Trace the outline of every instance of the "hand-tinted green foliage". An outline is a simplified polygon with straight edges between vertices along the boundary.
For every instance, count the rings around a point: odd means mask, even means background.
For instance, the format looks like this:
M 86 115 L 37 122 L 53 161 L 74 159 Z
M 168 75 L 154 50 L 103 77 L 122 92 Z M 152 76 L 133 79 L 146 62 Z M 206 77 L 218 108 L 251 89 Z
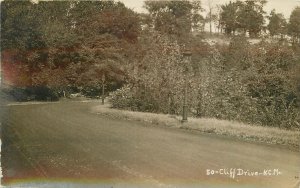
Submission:
M 10 49 L 15 49 L 24 50 L 43 47 L 45 46 L 44 42 L 41 40 L 42 34 L 38 31 L 39 24 L 35 17 L 34 10 L 35 6 L 29 1 L 5 1 L 1 3 L 1 50 Z

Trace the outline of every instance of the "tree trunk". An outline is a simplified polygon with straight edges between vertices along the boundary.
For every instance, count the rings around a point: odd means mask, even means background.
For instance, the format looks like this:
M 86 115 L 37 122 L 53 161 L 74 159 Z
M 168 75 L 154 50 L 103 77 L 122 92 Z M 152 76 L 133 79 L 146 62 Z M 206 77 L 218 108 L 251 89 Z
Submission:
M 104 105 L 105 93 L 105 84 L 104 86 L 105 82 L 105 74 L 103 74 L 102 77 L 102 105 Z
M 211 13 L 212 9 L 211 7 L 210 10 L 209 15 L 210 19 L 209 17 L 210 21 L 210 35 L 212 35 L 212 11 Z

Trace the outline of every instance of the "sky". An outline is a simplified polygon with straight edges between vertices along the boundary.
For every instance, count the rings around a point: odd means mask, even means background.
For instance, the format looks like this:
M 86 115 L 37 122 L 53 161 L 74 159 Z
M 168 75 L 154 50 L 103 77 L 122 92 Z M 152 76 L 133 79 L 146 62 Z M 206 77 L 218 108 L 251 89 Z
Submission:
M 265 7 L 265 11 L 268 13 L 270 13 L 272 9 L 276 9 L 276 12 L 281 13 L 286 17 L 284 18 L 289 18 L 290 15 L 292 11 L 296 6 L 300 6 L 300 0 L 268 0 L 268 2 Z M 146 11 L 143 7 L 143 0 L 118 0 L 122 2 L 126 5 L 126 6 L 138 12 L 146 12 Z M 229 2 L 230 0 L 212 0 L 215 5 L 218 4 L 224 4 Z M 201 3 L 202 1 L 203 8 L 207 8 L 207 1 L 209 0 L 202 0 Z M 231 1 L 235 1 L 233 0 L 231 0 Z

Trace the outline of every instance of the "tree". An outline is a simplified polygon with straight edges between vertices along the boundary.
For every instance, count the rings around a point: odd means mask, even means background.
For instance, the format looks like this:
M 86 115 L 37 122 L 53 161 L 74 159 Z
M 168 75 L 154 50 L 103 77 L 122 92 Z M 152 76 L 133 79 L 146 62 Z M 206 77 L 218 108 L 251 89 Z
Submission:
M 264 17 L 265 11 L 264 13 L 263 7 L 266 3 L 266 1 L 264 0 L 246 0 L 244 4 L 241 7 L 239 11 L 238 20 L 237 19 L 240 30 L 241 28 L 245 33 L 248 32 L 251 38 L 252 37 L 258 36 L 259 33 L 262 29 L 265 22 Z
M 19 86 L 23 83 L 22 87 L 37 86 L 44 85 L 55 90 L 64 90 L 68 87 L 84 87 L 83 79 L 87 79 L 86 85 L 98 87 L 100 83 L 104 80 L 106 85 L 117 85 L 123 82 L 124 79 L 120 79 L 123 75 L 122 68 L 127 61 L 126 57 L 130 52 L 130 45 L 133 45 L 138 39 L 140 29 L 139 18 L 136 13 L 125 7 L 123 3 L 111 1 L 93 1 L 89 2 L 83 1 L 76 2 L 58 1 L 40 1 L 36 3 L 29 1 L 14 1 L 6 0 L 1 2 L 1 55 L 5 54 L 5 66 L 7 70 L 14 69 L 15 74 L 11 74 L 16 77 L 22 75 L 23 82 L 16 78 L 10 78 L 12 86 Z M 99 84 L 93 85 L 93 78 Z
M 183 73 L 185 64 L 182 63 L 182 56 L 180 52 L 180 47 L 176 41 L 170 39 L 170 36 L 160 34 L 156 31 L 151 33 L 146 31 L 140 38 L 138 52 L 140 56 L 136 58 L 135 63 L 128 67 L 127 71 L 129 73 L 129 86 L 129 90 L 125 89 L 116 92 L 117 97 L 113 97 L 113 106 L 120 107 L 124 104 L 129 104 L 131 109 L 134 110 L 169 113 L 179 113 L 181 109 L 181 105 L 184 80 Z M 124 107 L 129 107 L 125 105 Z
M 87 37 L 91 35 L 97 34 L 99 35 L 108 33 L 116 36 L 119 38 L 125 39 L 128 41 L 134 42 L 137 38 L 140 27 L 138 24 L 139 20 L 138 15 L 131 10 L 125 7 L 123 3 L 111 1 L 79 1 L 74 4 L 70 12 L 74 26 L 76 32 L 82 36 Z
M 282 38 L 285 33 L 286 35 L 286 29 L 287 23 L 283 15 L 283 14 L 275 12 L 275 9 L 273 9 L 270 14 L 269 19 L 269 23 L 267 27 L 269 31 L 271 36 L 281 35 Z
M 293 37 L 293 41 L 294 43 L 296 42 L 300 42 L 300 7 L 296 7 L 292 12 L 290 18 L 288 26 L 288 32 L 291 37 Z
M 199 1 L 192 1 L 184 0 L 182 1 L 145 1 L 145 8 L 148 10 L 153 21 L 153 25 L 151 27 L 160 32 L 163 33 L 174 36 L 179 40 L 183 40 L 186 36 L 191 30 L 200 30 L 203 24 L 204 20 L 200 13 L 202 9 Z
M 129 46 L 137 42 L 140 30 L 139 19 L 138 15 L 131 10 L 127 8 L 121 3 L 117 3 L 110 1 L 103 1 L 99 2 L 79 2 L 74 5 L 74 9 L 70 12 L 74 18 L 75 31 L 78 35 L 83 36 L 79 50 L 79 53 L 82 58 L 81 64 L 86 66 L 76 83 L 82 87 L 86 86 L 86 88 L 98 88 L 102 85 L 102 99 L 104 99 L 104 86 L 113 86 L 124 82 L 125 78 L 125 74 L 123 68 L 126 66 L 128 53 L 132 53 Z M 81 16 L 80 12 L 85 12 L 85 16 Z
M 14 71 L 18 73 L 15 78 L 10 77 L 10 83 L 12 86 L 25 87 L 30 86 L 32 83 L 31 77 L 36 65 L 37 61 L 33 63 L 30 61 L 36 59 L 34 60 L 42 61 L 41 57 L 42 53 L 38 52 L 32 53 L 37 49 L 43 49 L 46 45 L 42 37 L 42 33 L 39 29 L 39 23 L 36 19 L 35 12 L 36 5 L 28 1 L 2 1 L 1 4 L 1 56 L 7 57 L 3 61 L 6 67 L 14 67 Z M 4 78 L 4 82 L 7 78 Z
M 237 0 L 236 2 L 231 2 L 231 1 L 227 4 L 221 6 L 221 13 L 220 17 L 221 23 L 225 29 L 225 33 L 229 34 L 233 34 L 238 30 L 244 32 L 246 35 L 247 31 L 251 37 L 257 36 L 262 29 L 265 21 L 264 16 L 265 12 L 263 11 L 263 7 L 267 1 L 263 0 L 246 0 L 245 2 Z
M 214 14 L 214 9 L 218 7 L 214 7 L 213 5 L 213 1 L 212 0 L 208 0 L 207 2 L 208 8 L 208 12 L 206 18 L 206 22 L 208 22 L 209 23 L 210 35 L 212 35 L 212 24 L 213 22 L 216 23 L 218 19 L 218 16 L 215 12 Z
M 39 24 L 34 14 L 35 4 L 33 4 L 29 1 L 2 1 L 1 4 L 1 51 L 8 49 L 28 50 L 29 49 L 46 47 L 44 43 L 41 39 L 41 33 L 38 28 L 39 28 Z
M 231 2 L 231 0 L 228 4 L 222 5 L 221 4 L 220 20 L 220 24 L 224 29 L 226 34 L 235 34 L 236 31 L 238 27 L 238 19 L 240 6 L 242 5 L 240 1 L 235 2 Z

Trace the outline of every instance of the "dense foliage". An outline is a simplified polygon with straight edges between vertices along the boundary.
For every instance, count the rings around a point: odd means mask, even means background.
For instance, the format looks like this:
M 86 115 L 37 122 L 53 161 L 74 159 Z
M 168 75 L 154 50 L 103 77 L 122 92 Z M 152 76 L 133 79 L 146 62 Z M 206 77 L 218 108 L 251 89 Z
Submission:
M 108 90 L 112 90 L 124 82 L 125 78 L 125 74 L 122 65 L 128 63 L 126 57 L 131 46 L 137 39 L 140 28 L 138 17 L 136 13 L 125 7 L 122 3 L 111 1 L 95 1 L 91 2 L 81 1 L 76 2 L 66 1 L 59 1 L 47 2 L 43 1 L 36 3 L 29 1 L 13 1 L 7 0 L 1 2 L 1 46 L 2 66 L 4 70 L 4 77 L 5 84 L 19 88 L 44 86 L 59 93 L 78 90 L 84 92 L 91 89 L 98 90 L 104 83 Z
M 294 43 L 297 42 L 299 43 L 300 41 L 300 7 L 296 7 L 292 12 L 290 16 L 288 28 L 289 35 L 293 37 L 293 41 Z
M 224 29 L 227 34 L 235 34 L 236 31 L 241 31 L 245 33 L 248 32 L 250 36 L 256 36 L 259 34 L 263 27 L 264 22 L 265 22 L 264 18 L 264 14 L 263 7 L 266 2 L 267 1 L 257 0 L 247 0 L 244 2 L 239 0 L 235 2 L 229 2 L 229 4 L 222 5 L 221 8 L 220 22 Z
M 269 17 L 269 23 L 267 27 L 269 31 L 271 36 L 281 35 L 282 38 L 287 32 L 287 23 L 282 13 L 276 13 L 275 10 L 272 10 Z
M 112 94 L 112 103 L 114 107 L 132 110 L 181 114 L 183 97 L 184 86 L 188 87 L 188 99 L 190 115 L 198 117 L 213 117 L 224 119 L 236 120 L 258 125 L 275 126 L 283 128 L 299 128 L 299 75 L 300 70 L 299 57 L 289 46 L 284 46 L 281 44 L 272 44 L 264 42 L 254 45 L 250 45 L 244 37 L 233 38 L 229 46 L 208 45 L 202 42 L 202 48 L 208 48 L 205 54 L 205 50 L 195 48 L 194 51 L 199 53 L 193 55 L 192 62 L 183 64 L 184 60 L 180 54 L 179 48 L 177 44 L 167 39 L 165 35 L 146 36 L 151 37 L 155 47 L 148 50 L 147 51 L 137 67 L 140 67 L 132 82 Z M 185 73 L 186 66 L 188 66 L 189 72 Z M 155 52 L 157 49 L 161 53 Z M 184 81 L 188 78 L 188 82 Z
M 271 36 L 291 37 L 292 42 L 275 41 L 267 42 L 262 37 L 259 44 L 250 44 L 245 36 L 258 37 L 265 28 L 264 0 L 230 2 L 221 6 L 219 15 L 214 15 L 215 19 L 219 19 L 220 28 L 231 37 L 230 43 L 217 44 L 209 43 L 201 32 L 204 28 L 205 20 L 201 15 L 202 7 L 199 1 L 146 1 L 145 6 L 149 14 L 138 14 L 127 8 L 121 2 L 107 1 L 62 1 L 40 2 L 3 0 L 1 4 L 1 52 L 3 76 L 7 92 L 21 100 L 41 100 L 56 99 L 69 93 L 80 93 L 86 96 L 98 97 L 104 84 L 106 93 L 113 91 L 110 95 L 113 107 L 117 108 L 160 113 L 181 114 L 185 88 L 188 92 L 187 99 L 190 115 L 197 117 L 211 117 L 241 121 L 254 124 L 292 129 L 300 129 L 300 82 L 299 17 L 299 7 L 294 9 L 288 23 L 281 14 L 272 11 L 269 17 L 268 29 Z M 210 15 L 207 19 L 211 22 L 213 18 L 212 7 L 210 7 Z M 191 59 L 184 55 L 187 49 L 192 53 Z

